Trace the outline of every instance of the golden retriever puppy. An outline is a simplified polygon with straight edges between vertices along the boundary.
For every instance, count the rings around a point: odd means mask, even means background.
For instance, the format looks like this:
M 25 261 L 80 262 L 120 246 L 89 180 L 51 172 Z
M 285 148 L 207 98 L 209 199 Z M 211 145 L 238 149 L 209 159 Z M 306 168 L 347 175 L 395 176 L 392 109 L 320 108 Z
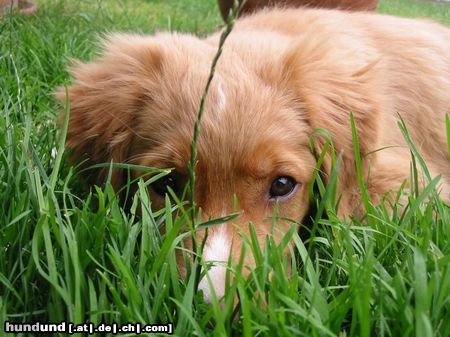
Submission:
M 246 0 L 241 10 L 241 14 L 248 14 L 265 7 L 272 7 L 276 6 L 281 7 L 301 7 L 303 6 L 308 7 L 323 8 L 347 10 L 366 11 L 370 11 L 375 10 L 379 0 Z M 225 20 L 233 5 L 236 0 L 218 0 L 218 5 L 223 19 Z M 241 3 L 245 0 L 240 0 L 239 3 Z
M 408 126 L 411 137 L 422 153 L 433 176 L 441 174 L 440 194 L 448 203 L 450 195 L 450 164 L 446 151 L 445 116 L 450 110 L 450 30 L 436 23 L 374 14 L 312 9 L 276 9 L 240 19 L 225 44 L 207 99 L 198 145 L 197 182 L 195 188 L 196 202 L 205 218 L 219 217 L 235 211 L 233 199 L 237 198 L 240 215 L 233 223 L 226 223 L 210 228 L 204 250 L 204 261 L 227 261 L 230 252 L 237 260 L 242 244 L 240 233 L 248 234 L 248 222 L 254 223 L 261 244 L 270 232 L 273 212 L 277 207 L 279 216 L 301 223 L 309 208 L 308 189 L 316 163 L 309 147 L 310 134 L 317 128 L 327 129 L 333 138 L 337 153 L 344 153 L 339 175 L 340 215 L 348 214 L 358 207 L 360 194 L 357 182 L 349 114 L 355 117 L 363 162 L 363 172 L 371 196 L 376 200 L 389 191 L 397 189 L 410 176 L 410 152 L 397 125 L 400 115 Z M 93 62 L 75 64 L 71 71 L 75 80 L 68 90 L 70 98 L 70 116 L 67 145 L 77 159 L 87 160 L 87 164 L 122 162 L 161 168 L 174 168 L 172 173 L 150 187 L 151 208 L 163 207 L 167 185 L 180 194 L 188 179 L 188 167 L 194 123 L 219 39 L 218 33 L 204 39 L 187 34 L 160 33 L 153 36 L 114 34 L 104 41 L 102 54 Z M 208 271 L 218 297 L 224 294 L 225 266 L 217 264 Z M 112 175 L 113 184 L 118 188 L 124 183 L 123 174 L 118 168 Z M 290 222 L 276 221 L 276 233 L 286 231 Z M 98 182 L 105 178 L 106 170 L 94 172 Z M 210 296 L 208 284 L 204 279 L 199 286 Z M 326 162 L 322 170 L 329 173 L 330 165 Z M 64 101 L 64 89 L 58 95 Z

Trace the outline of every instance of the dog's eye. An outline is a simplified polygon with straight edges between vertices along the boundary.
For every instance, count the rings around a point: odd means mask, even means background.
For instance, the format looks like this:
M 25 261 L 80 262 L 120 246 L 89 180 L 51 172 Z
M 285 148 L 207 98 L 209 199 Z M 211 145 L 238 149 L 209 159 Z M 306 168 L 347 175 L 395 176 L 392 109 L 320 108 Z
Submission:
M 294 189 L 296 187 L 297 183 L 294 178 L 287 176 L 280 176 L 275 179 L 272 183 L 270 189 L 270 198 L 272 199 L 289 195 Z
M 152 188 L 154 192 L 163 197 L 164 197 L 167 192 L 168 194 L 168 187 L 169 187 L 177 194 L 179 193 L 180 187 L 177 177 L 173 174 L 169 174 L 159 179 L 151 184 L 151 188 Z

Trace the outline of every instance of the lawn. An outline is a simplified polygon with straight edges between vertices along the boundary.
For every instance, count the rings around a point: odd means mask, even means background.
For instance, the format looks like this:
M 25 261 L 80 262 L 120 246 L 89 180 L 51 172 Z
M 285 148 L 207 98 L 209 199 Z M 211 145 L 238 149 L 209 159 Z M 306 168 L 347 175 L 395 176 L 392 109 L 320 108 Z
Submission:
M 85 184 L 63 154 L 63 145 L 56 121 L 61 108 L 52 96 L 53 89 L 69 82 L 66 70 L 72 57 L 89 61 L 97 50 L 98 37 L 109 31 L 124 31 L 150 34 L 162 30 L 190 32 L 202 36 L 223 25 L 214 0 L 45 0 L 41 0 L 36 15 L 25 17 L 13 15 L 0 18 L 0 333 L 4 337 L 5 323 L 70 322 L 84 330 L 84 323 L 138 323 L 143 324 L 172 323 L 174 334 L 181 336 L 372 336 L 450 336 L 450 210 L 436 195 L 436 179 L 427 179 L 427 185 L 422 192 L 411 188 L 406 207 L 384 203 L 375 207 L 365 198 L 367 213 L 362 219 L 340 219 L 335 215 L 332 186 L 317 185 L 316 207 L 318 211 L 310 225 L 308 238 L 303 241 L 293 227 L 279 246 L 269 237 L 264 248 L 255 245 L 253 236 L 246 239 L 247 254 L 254 254 L 257 264 L 245 278 L 242 274 L 243 266 L 230 266 L 230 272 L 234 277 L 222 302 L 205 303 L 201 292 L 196 291 L 196 264 L 184 278 L 179 275 L 175 261 L 175 250 L 183 235 L 179 229 L 190 219 L 181 211 L 172 213 L 171 205 L 160 211 L 150 209 L 143 180 L 129 210 L 123 210 L 111 186 L 91 187 Z M 450 26 L 450 6 L 407 0 L 383 0 L 378 11 L 397 15 L 430 17 Z M 411 178 L 414 187 L 416 169 L 425 171 L 419 155 L 410 144 L 414 157 Z M 288 242 L 292 242 L 292 260 L 284 258 L 282 252 Z M 138 217 L 137 210 L 140 204 L 147 210 Z M 96 332 L 95 336 L 113 335 L 106 332 Z M 286 278 L 289 267 L 294 272 Z M 131 332 L 118 335 L 134 336 Z M 27 332 L 15 336 L 30 336 Z M 158 230 L 165 226 L 164 235 Z M 174 208 L 183 208 L 179 202 Z M 62 332 L 53 335 L 67 336 Z

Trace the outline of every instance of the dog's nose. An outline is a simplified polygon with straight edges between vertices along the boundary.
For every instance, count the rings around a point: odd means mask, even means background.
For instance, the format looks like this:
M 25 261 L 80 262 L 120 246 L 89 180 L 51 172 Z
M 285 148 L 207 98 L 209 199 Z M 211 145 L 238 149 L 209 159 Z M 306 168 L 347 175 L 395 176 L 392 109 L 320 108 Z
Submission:
M 225 295 L 225 283 L 227 264 L 230 254 L 232 241 L 226 224 L 221 224 L 209 232 L 203 251 L 202 258 L 204 264 L 207 269 L 205 276 L 200 280 L 199 289 L 203 290 L 205 300 L 209 302 L 212 300 L 212 296 L 213 290 L 218 300 Z

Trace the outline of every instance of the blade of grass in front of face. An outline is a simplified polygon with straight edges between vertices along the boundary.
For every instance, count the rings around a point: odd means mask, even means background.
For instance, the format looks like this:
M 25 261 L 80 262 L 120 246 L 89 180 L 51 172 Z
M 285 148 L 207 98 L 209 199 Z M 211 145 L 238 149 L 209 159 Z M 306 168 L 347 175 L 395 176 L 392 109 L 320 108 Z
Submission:
M 176 300 L 181 301 L 182 297 L 182 291 L 180 287 L 179 277 L 180 277 L 178 270 L 177 263 L 178 265 L 176 255 L 177 247 L 175 247 L 169 251 L 167 260 L 169 265 L 171 276 L 171 283 L 174 294 Z M 170 199 L 168 195 L 166 195 L 165 202 L 165 228 L 166 232 L 170 232 L 173 228 L 173 217 L 171 207 L 171 203 Z
M 293 238 L 294 243 L 302 261 L 305 272 L 304 280 L 308 282 L 310 286 L 303 294 L 307 297 L 311 304 L 311 306 L 317 313 L 319 318 L 322 322 L 326 322 L 329 320 L 330 314 L 328 307 L 327 300 L 322 291 L 322 287 L 319 281 L 319 276 L 314 269 L 314 265 L 311 260 L 310 255 L 303 242 L 298 235 L 294 235 Z
M 423 183 L 429 183 L 432 179 L 430 173 L 426 164 L 423 158 L 412 140 L 409 134 L 406 124 L 400 115 L 400 121 L 399 119 L 398 125 L 407 144 L 414 157 L 414 159 L 418 161 L 421 169 L 424 174 L 426 179 Z M 437 198 L 437 194 L 434 190 L 433 197 Z M 439 203 L 436 204 L 439 206 Z
M 201 98 L 197 117 L 194 126 L 193 138 L 191 144 L 191 149 L 189 165 L 188 164 L 189 179 L 188 183 L 189 189 L 190 215 L 191 236 L 193 251 L 198 253 L 199 257 L 203 253 L 198 251 L 198 244 L 196 240 L 195 230 L 196 226 L 196 215 L 197 209 L 195 201 L 195 195 L 196 177 L 195 173 L 197 162 L 197 145 L 200 134 L 200 129 L 202 117 L 204 112 L 206 99 L 215 73 L 216 67 L 221 55 L 226 39 L 233 29 L 234 21 L 237 16 L 238 10 L 238 5 L 236 1 L 233 6 L 232 13 L 228 16 L 227 23 L 220 37 L 217 51 L 212 61 L 208 78 Z M 200 270 L 196 271 L 196 275 L 199 276 Z M 197 258 L 194 255 L 194 260 Z
M 428 294 L 427 270 L 426 266 L 426 262 L 424 257 L 419 249 L 414 249 L 414 281 L 413 285 L 414 289 L 415 307 L 415 325 L 416 337 L 430 337 L 434 336 L 432 327 L 430 323 L 429 312 L 429 304 L 430 302 Z
M 350 113 L 350 121 L 352 136 L 355 165 L 357 176 L 358 185 L 361 192 L 361 198 L 365 207 L 365 209 L 371 213 L 373 212 L 373 207 L 368 193 L 363 174 L 364 174 L 362 167 L 362 161 L 360 149 L 357 129 L 353 113 Z
M 315 185 L 318 187 L 320 195 L 323 195 L 325 192 L 325 186 L 320 178 L 321 171 L 325 160 L 326 155 L 329 154 L 331 159 L 331 166 L 334 166 L 336 160 L 335 155 L 335 151 L 332 138 L 328 131 L 324 129 L 318 128 L 311 133 L 310 138 L 310 150 L 313 154 L 316 159 L 316 165 L 309 187 L 309 195 L 310 199 L 314 199 L 314 193 L 313 188 Z M 316 146 L 316 142 L 321 141 L 320 139 L 316 141 L 316 137 L 322 137 L 325 142 L 322 146 Z M 318 147 L 321 148 L 321 152 L 319 155 L 317 152 Z
M 175 303 L 180 311 L 181 311 L 178 320 L 175 330 L 175 334 L 182 335 L 188 328 L 188 323 L 192 324 L 191 325 L 199 335 L 204 336 L 202 330 L 198 324 L 193 316 L 193 309 L 192 305 L 195 292 L 197 287 L 196 284 L 196 276 L 195 272 L 197 269 L 196 265 L 198 260 L 194 260 L 194 265 L 192 268 L 193 272 L 190 273 L 185 291 L 182 302 L 172 298 L 171 300 Z
M 138 194 L 141 207 L 141 224 L 142 228 L 141 233 L 141 238 L 140 253 L 139 266 L 138 268 L 140 277 L 143 278 L 145 272 L 147 257 L 151 255 L 156 245 L 150 243 L 152 233 L 154 232 L 148 227 L 153 226 L 157 227 L 152 219 L 152 214 L 150 209 L 151 205 L 148 198 L 147 191 L 142 180 L 140 180 L 138 184 Z M 156 256 L 158 252 L 154 252 Z

